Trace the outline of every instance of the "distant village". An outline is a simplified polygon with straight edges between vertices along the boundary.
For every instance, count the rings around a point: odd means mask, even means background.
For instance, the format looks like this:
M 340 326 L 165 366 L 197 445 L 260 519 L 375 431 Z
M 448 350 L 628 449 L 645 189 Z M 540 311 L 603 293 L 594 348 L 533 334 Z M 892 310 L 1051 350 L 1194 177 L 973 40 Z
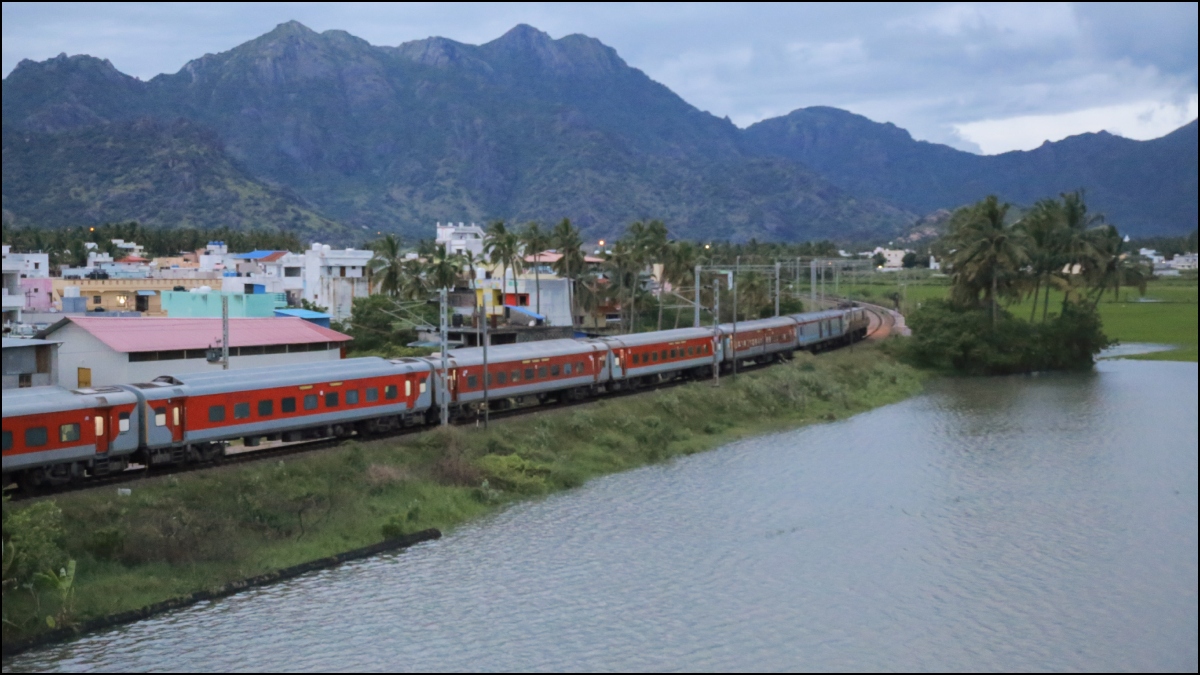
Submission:
M 228 318 L 228 368 L 304 363 L 345 357 L 351 337 L 333 329 L 351 318 L 353 301 L 380 292 L 372 273 L 373 250 L 340 249 L 314 242 L 302 253 L 278 250 L 230 251 L 224 241 L 210 241 L 203 249 L 150 259 L 137 242 L 114 239 L 108 253 L 89 242 L 85 265 L 52 270 L 48 253 L 3 251 L 4 388 L 50 385 L 78 388 L 147 381 L 163 373 L 165 360 L 173 373 L 210 369 L 223 342 L 223 312 Z M 454 345 L 479 345 L 483 328 L 476 314 L 481 306 L 490 330 L 489 345 L 573 336 L 579 330 L 600 334 L 620 319 L 619 306 L 600 304 L 573 317 L 570 281 L 555 273 L 556 251 L 523 252 L 524 265 L 516 271 L 486 260 L 487 233 L 475 224 L 437 224 L 435 245 L 449 255 L 470 257 L 474 281 L 450 293 L 448 337 Z M 894 272 L 914 265 L 914 251 L 882 248 L 855 254 L 839 251 L 844 258 L 872 258 L 878 272 Z M 1169 260 L 1151 250 L 1139 251 L 1161 277 L 1197 268 L 1196 253 L 1180 254 Z M 602 239 L 582 259 L 587 268 L 600 273 L 607 252 Z M 654 293 L 671 288 L 658 264 L 645 270 Z M 433 346 L 439 337 L 429 325 L 413 345 Z M 927 266 L 936 273 L 940 263 L 931 256 Z

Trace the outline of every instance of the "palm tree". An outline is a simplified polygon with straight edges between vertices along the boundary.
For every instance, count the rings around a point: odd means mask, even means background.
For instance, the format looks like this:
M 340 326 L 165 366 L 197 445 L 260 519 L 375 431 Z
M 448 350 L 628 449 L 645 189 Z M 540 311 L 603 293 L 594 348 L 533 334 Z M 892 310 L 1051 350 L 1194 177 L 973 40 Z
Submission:
M 398 292 L 400 296 L 410 300 L 424 301 L 428 296 L 430 289 L 428 266 L 425 261 L 420 258 L 413 258 L 403 260 L 401 282 Z
M 672 242 L 669 246 L 664 267 L 664 277 L 675 287 L 683 289 L 689 281 L 694 281 L 694 269 L 699 259 L 699 248 L 691 242 L 687 241 Z M 675 320 L 675 328 L 678 328 L 680 312 L 676 311 Z
M 1057 271 L 1064 292 L 1063 305 L 1064 312 L 1072 291 L 1081 284 L 1088 286 L 1094 285 L 1106 262 L 1100 245 L 1105 235 L 1103 231 L 1104 217 L 1098 214 L 1088 214 L 1082 190 L 1062 194 L 1061 212 L 1062 220 L 1056 247 L 1060 254 L 1061 264 Z
M 1059 203 L 1054 200 L 1042 200 L 1036 204 L 1031 212 L 1016 225 L 1026 235 L 1027 252 L 1035 282 L 1033 293 L 1033 306 L 1031 310 L 1030 323 L 1034 320 L 1039 300 L 1039 294 L 1044 282 L 1047 304 L 1049 299 L 1050 289 L 1049 277 L 1055 270 L 1060 253 L 1055 249 L 1056 240 L 1060 239 L 1061 211 Z
M 575 302 L 575 293 L 576 279 L 583 274 L 585 262 L 584 257 L 581 251 L 582 241 L 579 231 L 573 227 L 569 219 L 564 218 L 554 229 L 551 234 L 552 246 L 559 252 L 560 257 L 554 264 L 554 268 L 557 274 L 568 280 L 569 302 L 572 318 L 572 325 L 575 326 L 575 318 L 577 314 Z
M 624 293 L 628 289 L 630 296 L 630 328 L 629 332 L 633 332 L 634 321 L 633 306 L 634 299 L 633 288 L 636 284 L 637 273 L 638 269 L 636 255 L 631 246 L 624 240 L 617 240 L 606 255 L 606 261 L 605 265 L 609 282 L 606 290 L 615 296 L 617 300 L 623 304 Z
M 540 256 L 550 245 L 550 238 L 546 233 L 542 232 L 538 223 L 534 222 L 528 222 L 520 235 L 520 241 L 524 248 L 525 255 L 530 255 L 531 250 L 534 257 L 535 286 L 537 295 L 536 310 L 540 315 L 540 272 L 541 260 Z
M 392 233 L 370 245 L 375 253 L 367 266 L 376 277 L 378 290 L 386 295 L 395 296 L 399 295 L 404 284 L 404 261 L 401 249 L 401 240 Z
M 653 220 L 645 228 L 640 242 L 645 264 L 663 264 L 663 272 L 658 279 L 657 297 L 658 305 L 657 330 L 662 330 L 663 303 L 662 293 L 666 275 L 666 267 L 670 253 L 670 243 L 667 229 L 661 221 Z
M 494 264 L 499 264 L 502 269 L 501 281 L 502 295 L 506 292 L 506 276 L 509 269 L 513 269 L 514 277 L 523 267 L 522 260 L 520 254 L 520 243 L 516 233 L 508 231 L 506 227 L 502 221 L 495 221 L 488 229 L 488 235 L 484 249 L 490 261 Z
M 453 289 L 461 273 L 463 262 L 459 255 L 448 251 L 447 247 L 438 247 L 428 265 L 427 273 L 435 289 Z
M 998 322 L 999 294 L 1012 292 L 1020 270 L 1028 260 L 1022 231 L 1004 226 L 1004 220 L 1010 205 L 1000 203 L 993 194 L 969 209 L 951 225 L 950 248 L 954 251 L 951 257 L 952 298 L 963 304 L 980 304 L 979 295 L 983 293 L 983 303 L 991 305 L 993 326 Z

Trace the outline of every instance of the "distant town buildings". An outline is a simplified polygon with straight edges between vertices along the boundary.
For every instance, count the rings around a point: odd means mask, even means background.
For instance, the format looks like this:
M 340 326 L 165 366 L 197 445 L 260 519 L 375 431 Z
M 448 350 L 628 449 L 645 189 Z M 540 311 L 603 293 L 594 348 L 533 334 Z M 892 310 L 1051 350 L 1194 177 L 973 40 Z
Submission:
M 325 308 L 334 319 L 340 321 L 350 318 L 353 299 L 368 296 L 371 291 L 367 269 L 374 253 L 368 250 L 336 249 L 315 242 L 304 255 L 303 299 L 317 306 Z

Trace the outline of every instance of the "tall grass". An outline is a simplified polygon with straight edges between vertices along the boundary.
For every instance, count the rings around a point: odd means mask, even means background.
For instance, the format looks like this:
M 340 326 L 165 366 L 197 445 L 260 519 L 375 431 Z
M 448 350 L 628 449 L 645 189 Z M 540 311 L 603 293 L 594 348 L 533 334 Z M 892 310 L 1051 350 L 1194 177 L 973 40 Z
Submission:
M 836 419 L 910 396 L 920 389 L 920 374 L 865 344 L 817 357 L 799 353 L 793 362 L 722 379 L 719 387 L 703 382 L 497 421 L 488 431 L 467 427 L 441 428 L 397 439 L 350 443 L 285 460 L 219 468 L 134 483 L 130 496 L 120 497 L 111 489 L 84 491 L 55 498 L 63 514 L 61 545 L 69 557 L 79 561 L 74 608 L 79 619 L 137 607 L 378 542 L 383 538 L 432 527 L 445 530 L 519 500 L 580 486 L 590 478 L 699 452 L 739 437 L 774 429 Z M 34 594 L 6 593 L 6 639 L 39 629 L 38 624 L 19 618 L 33 613 Z M 29 506 L 5 505 L 12 512 Z

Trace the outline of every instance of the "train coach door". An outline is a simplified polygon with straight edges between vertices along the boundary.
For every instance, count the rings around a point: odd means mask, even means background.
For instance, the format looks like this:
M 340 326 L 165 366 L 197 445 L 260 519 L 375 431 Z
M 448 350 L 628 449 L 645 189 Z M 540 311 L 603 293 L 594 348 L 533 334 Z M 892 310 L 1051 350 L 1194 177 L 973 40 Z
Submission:
M 173 443 L 181 443 L 183 440 L 183 418 L 182 401 L 178 399 L 167 399 L 165 402 L 166 408 L 158 407 L 154 408 L 155 416 L 154 424 L 158 426 L 167 426 L 171 434 L 171 439 Z M 161 419 L 165 416 L 165 420 Z
M 95 434 L 95 438 L 96 454 L 103 454 L 109 451 L 109 438 L 110 428 L 109 423 L 113 416 L 111 408 L 98 408 L 95 412 L 95 416 L 93 421 Z

